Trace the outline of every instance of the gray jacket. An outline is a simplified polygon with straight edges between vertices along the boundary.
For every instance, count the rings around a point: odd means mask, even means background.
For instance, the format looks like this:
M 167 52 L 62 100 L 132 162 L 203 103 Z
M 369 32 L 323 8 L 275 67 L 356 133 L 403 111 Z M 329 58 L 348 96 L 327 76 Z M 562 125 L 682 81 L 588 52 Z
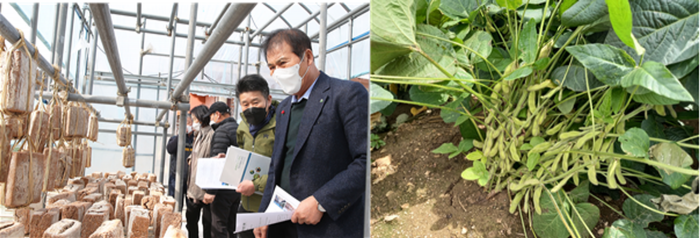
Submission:
M 200 187 L 196 185 L 196 180 L 197 165 L 198 159 L 203 158 L 209 158 L 210 152 L 210 147 L 214 132 L 214 130 L 209 126 L 207 126 L 202 128 L 198 135 L 196 137 L 193 145 L 192 152 L 188 158 L 188 162 L 190 162 L 190 169 L 188 183 L 187 193 L 187 197 L 197 200 L 201 201 L 203 198 L 205 193 Z

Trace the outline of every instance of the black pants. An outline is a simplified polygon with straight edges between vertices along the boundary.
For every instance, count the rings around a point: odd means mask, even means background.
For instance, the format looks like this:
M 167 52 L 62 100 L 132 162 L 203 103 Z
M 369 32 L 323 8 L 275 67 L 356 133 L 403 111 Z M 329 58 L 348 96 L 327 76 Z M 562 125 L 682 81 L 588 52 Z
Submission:
M 237 234 L 238 236 L 238 238 L 255 238 L 254 234 L 253 229 L 245 231 L 244 231 Z M 245 213 L 251 213 L 253 212 L 248 211 L 243 208 L 243 206 L 239 206 L 238 209 L 238 214 Z
M 210 204 L 212 227 L 211 233 L 212 237 L 220 238 L 235 237 L 233 233 L 235 231 L 236 221 L 236 215 L 240 201 L 240 193 L 233 191 L 217 191 L 214 201 Z
M 268 226 L 267 235 L 268 238 L 296 238 L 298 237 L 297 233 L 296 224 L 295 224 L 290 221 L 286 221 L 281 223 L 273 224 Z
M 200 212 L 203 212 L 202 216 L 203 232 L 204 238 L 211 238 L 211 217 L 212 219 L 210 205 L 205 204 L 200 201 L 195 201 L 189 198 L 186 198 L 187 204 L 187 209 L 186 216 L 187 222 L 186 226 L 188 233 L 189 238 L 199 238 L 199 232 L 198 225 L 200 218 Z

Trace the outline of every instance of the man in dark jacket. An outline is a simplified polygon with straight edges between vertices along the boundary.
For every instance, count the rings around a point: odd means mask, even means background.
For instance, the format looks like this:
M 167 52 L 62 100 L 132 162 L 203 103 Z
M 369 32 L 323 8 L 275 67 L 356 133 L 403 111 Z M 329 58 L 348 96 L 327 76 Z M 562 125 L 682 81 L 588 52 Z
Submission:
M 168 195 L 174 197 L 176 181 L 176 171 L 178 135 L 170 137 L 170 138 L 167 144 L 167 151 L 170 155 L 169 177 L 168 184 Z M 189 157 L 192 151 L 193 142 L 194 138 L 194 133 L 191 127 L 192 122 L 191 121 L 189 113 L 187 116 L 187 131 L 185 143 L 185 158 Z M 182 190 L 185 194 L 187 190 L 187 180 L 188 176 L 189 166 L 185 163 L 186 168 L 182 177 Z M 180 204 L 182 205 L 185 203 L 183 202 Z M 184 195 L 182 200 L 184 201 Z
M 203 200 L 205 204 L 210 204 L 212 219 L 212 237 L 234 237 L 233 231 L 235 230 L 237 209 L 241 198 L 240 194 L 232 190 L 215 190 L 207 189 Z M 230 114 L 230 107 L 223 102 L 216 102 L 210 106 L 209 113 L 211 121 L 213 122 L 212 127 L 215 131 L 212 139 L 210 156 L 214 157 L 221 154 L 225 154 L 230 146 L 238 146 L 236 133 L 238 126 L 237 122 Z
M 361 84 L 331 77 L 316 68 L 314 55 L 311 49 L 311 41 L 305 33 L 297 29 L 281 29 L 270 33 L 261 46 L 273 78 L 289 96 L 280 103 L 276 110 L 276 123 L 275 138 L 266 188 L 258 211 L 264 212 L 272 199 L 275 186 L 279 186 L 301 202 L 294 211 L 290 221 L 254 229 L 257 238 L 301 237 L 306 238 L 325 238 L 362 237 L 364 221 L 365 181 L 366 181 L 368 142 L 368 92 Z

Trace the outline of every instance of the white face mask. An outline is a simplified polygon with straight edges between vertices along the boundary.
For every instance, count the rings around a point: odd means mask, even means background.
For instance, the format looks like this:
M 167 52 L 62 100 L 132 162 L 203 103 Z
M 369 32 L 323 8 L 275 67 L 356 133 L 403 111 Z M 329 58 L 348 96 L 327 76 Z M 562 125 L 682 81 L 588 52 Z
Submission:
M 303 76 L 299 76 L 300 63 L 304 61 L 305 53 L 299 63 L 287 68 L 279 68 L 275 69 L 272 76 L 275 81 L 281 86 L 285 94 L 291 95 L 297 93 L 300 89 L 302 84 L 302 80 L 308 71 L 308 66 Z
M 192 126 L 188 125 L 186 128 L 188 134 L 192 132 L 193 129 Z
M 200 131 L 201 129 L 201 124 L 199 123 L 193 123 L 192 125 L 192 129 L 196 131 Z
M 215 124 L 217 123 L 214 121 L 210 121 L 210 126 L 214 125 Z

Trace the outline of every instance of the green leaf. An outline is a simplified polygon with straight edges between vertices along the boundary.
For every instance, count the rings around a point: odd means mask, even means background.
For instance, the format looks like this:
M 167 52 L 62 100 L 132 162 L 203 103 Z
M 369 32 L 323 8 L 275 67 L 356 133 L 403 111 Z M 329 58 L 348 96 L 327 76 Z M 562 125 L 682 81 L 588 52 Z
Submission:
M 628 89 L 628 91 L 633 90 L 635 86 L 639 85 L 640 87 L 664 97 L 669 99 L 681 101 L 693 101 L 693 96 L 687 91 L 676 77 L 663 65 L 659 63 L 651 61 L 645 61 L 642 66 L 636 68 L 630 73 L 621 78 L 620 85 Z
M 623 88 L 619 87 L 616 87 L 612 89 L 611 94 L 611 98 L 612 104 L 611 109 L 612 107 L 612 112 L 616 114 L 620 112 L 625 105 L 627 101 L 626 102 L 626 97 L 627 93 L 626 92 Z
M 529 76 L 533 71 L 532 67 L 530 66 L 525 66 L 517 69 L 507 76 L 504 80 L 508 81 Z
M 452 143 L 445 143 L 438 147 L 438 148 L 433 150 L 432 153 L 447 154 L 452 153 L 460 150 Z
M 639 43 L 646 51 L 644 57 L 644 61 L 653 61 L 658 62 L 664 65 L 668 65 L 690 59 L 698 54 L 698 36 L 699 32 L 698 17 L 698 1 L 694 0 L 663 1 L 651 0 L 636 0 L 634 1 L 629 1 L 632 11 L 633 26 L 632 33 L 637 39 Z M 611 30 L 606 37 L 605 43 L 621 48 L 628 52 L 635 60 L 639 61 L 640 56 L 634 54 L 635 50 L 627 46 Z
M 651 157 L 655 160 L 669 166 L 684 168 L 690 168 L 694 160 L 681 148 L 677 144 L 663 142 L 651 147 Z M 671 171 L 657 166 L 656 168 L 665 183 L 674 189 L 678 189 L 683 184 L 689 180 L 690 175 L 680 173 Z
M 466 152 L 472 149 L 473 147 L 473 139 L 464 139 L 458 144 L 459 151 L 464 152 Z
M 415 37 L 422 51 L 453 75 L 456 73 L 456 58 L 454 49 L 449 41 L 449 38 L 439 29 L 430 25 L 418 25 L 416 32 L 422 34 Z M 428 78 L 446 78 L 447 76 L 422 55 L 418 52 L 412 52 L 411 54 L 401 56 L 390 62 L 381 68 L 377 70 L 376 74 L 400 76 L 406 76 Z M 433 36 L 447 40 L 448 41 L 439 40 L 425 36 L 426 35 Z M 432 81 L 420 80 L 420 82 L 436 82 Z
M 607 5 L 609 13 L 609 17 L 614 31 L 620 40 L 625 44 L 631 48 L 636 50 L 637 55 L 644 54 L 644 49 L 641 47 L 632 33 L 632 15 L 629 3 L 629 1 L 611 0 L 606 0 Z
M 371 0 L 372 7 L 370 14 L 373 20 L 370 25 L 371 57 L 370 55 L 371 71 L 375 71 L 382 66 L 396 58 L 410 53 L 413 46 L 417 45 L 415 38 L 415 19 L 414 19 L 416 8 L 413 1 L 391 1 Z
M 633 95 L 633 100 L 640 103 L 655 105 L 672 105 L 677 104 L 680 102 L 679 101 L 667 98 L 663 96 L 658 95 L 654 93 L 646 93 L 648 94 L 643 94 L 641 95 L 637 94 Z
M 680 216 L 674 220 L 674 230 L 678 238 L 695 238 L 699 237 L 699 231 L 698 224 L 699 220 L 698 218 L 698 214 L 694 214 L 692 215 L 684 215 Z
M 460 155 L 461 153 L 460 151 L 456 151 L 452 153 L 448 156 L 448 159 L 451 159 L 455 157 L 456 156 Z
M 459 116 L 455 122 L 454 127 L 456 127 L 460 125 L 469 120 L 469 115 L 463 115 Z
M 569 99 L 560 103 L 558 97 L 555 97 L 555 103 L 557 103 L 557 107 L 563 114 L 567 114 L 571 112 L 572 111 L 576 101 L 576 96 L 574 95 L 572 99 Z M 565 96 L 564 99 L 568 98 L 570 96 Z
M 649 137 L 645 131 L 639 128 L 632 128 L 628 130 L 623 135 L 619 137 L 619 142 L 620 140 L 622 150 L 626 152 L 629 155 L 637 157 L 641 157 L 648 158 L 648 153 L 650 144 Z
M 427 86 L 412 85 L 409 90 L 409 94 L 412 101 L 425 103 L 429 104 L 440 105 L 446 103 L 449 98 L 449 94 L 442 92 L 428 92 L 421 90 Z
M 506 8 L 510 10 L 515 10 L 521 5 L 523 1 L 521 0 L 496 0 L 496 3 L 500 6 L 504 8 Z M 471 1 L 466 1 L 469 2 Z M 475 0 L 474 2 L 476 2 Z
M 580 218 L 572 212 L 572 217 L 574 225 L 579 233 L 583 238 L 589 237 L 589 233 L 586 231 L 589 230 L 594 231 L 595 226 L 600 218 L 600 212 L 599 208 L 594 205 L 590 203 L 577 203 L 574 207 L 579 214 L 580 214 L 581 218 Z
M 545 57 L 536 61 L 533 65 L 535 70 L 544 70 L 548 66 L 550 59 L 549 57 Z
M 518 149 L 524 151 L 528 151 L 532 149 L 534 147 L 528 143 L 525 143 Z
M 569 195 L 573 203 L 580 203 L 587 202 L 590 194 L 589 190 L 589 186 L 590 182 L 586 180 L 582 182 L 576 187 L 569 192 Z
M 440 11 L 444 14 L 452 19 L 459 20 L 466 18 L 469 18 L 471 13 L 476 10 L 480 7 L 479 3 L 484 1 L 472 1 L 450 0 L 441 0 L 439 7 Z
M 569 46 L 564 48 L 588 69 L 602 82 L 611 86 L 616 86 L 620 83 L 620 78 L 633 70 L 635 66 L 635 61 L 626 53 L 622 50 L 605 44 L 588 44 L 584 45 Z
M 523 27 L 518 44 L 518 47 L 521 52 L 520 57 L 526 64 L 530 64 L 535 62 L 539 49 L 537 42 L 537 32 L 536 27 L 537 23 L 534 19 L 530 19 Z
M 516 12 L 522 19 L 526 21 L 533 20 L 540 23 L 543 17 L 548 18 L 551 14 L 552 7 L 546 9 L 546 12 L 544 6 L 545 5 L 529 5 L 526 10 L 524 7 L 520 7 Z
M 555 207 L 555 203 L 545 191 L 540 198 L 540 206 L 542 210 L 542 214 L 532 213 L 532 225 L 534 230 L 537 235 L 541 237 L 554 238 L 565 238 L 570 236 L 564 224 L 560 218 Z M 562 203 L 556 202 L 559 208 L 563 209 Z M 556 198 L 560 193 L 551 194 Z
M 484 157 L 482 151 L 478 150 L 476 150 L 470 153 L 466 156 L 467 159 L 473 161 L 477 161 Z
M 562 25 L 571 27 L 572 26 L 577 26 L 589 24 L 594 22 L 607 15 L 608 11 L 606 5 L 605 0 L 580 0 L 572 5 L 561 15 L 561 19 Z
M 645 238 L 646 236 L 645 230 L 640 226 L 628 220 L 624 219 L 621 219 L 614 222 L 611 227 L 606 228 L 604 233 L 603 238 Z
M 669 238 L 664 233 L 659 231 L 655 231 L 645 230 L 646 236 L 648 238 Z
M 492 51 L 491 40 L 492 42 L 492 37 L 490 33 L 483 31 L 474 31 L 472 34 L 464 43 L 465 46 L 470 49 L 482 56 L 488 58 Z M 476 54 L 471 51 L 467 51 L 467 55 L 470 61 L 474 64 L 478 63 L 484 60 Z M 471 2 L 470 0 L 466 2 Z
M 587 90 L 586 83 L 586 77 L 585 73 L 587 71 L 588 75 L 588 88 L 592 89 L 605 85 L 596 78 L 590 70 L 587 70 L 584 67 L 579 65 L 571 65 L 570 67 L 567 65 L 557 67 L 552 73 L 551 76 L 553 80 L 557 85 L 561 85 L 561 82 L 563 82 L 563 86 L 577 92 L 583 92 Z
M 648 118 L 642 121 L 641 128 L 647 133 L 649 137 L 660 138 L 666 138 L 666 136 L 664 132 L 664 126 L 658 121 L 656 116 L 654 115 L 656 114 L 651 114 Z M 650 144 L 653 145 L 657 143 L 653 142 Z
M 465 112 L 465 108 L 461 105 L 468 106 L 469 94 L 463 94 L 455 99 L 454 101 L 447 103 L 444 107 L 455 109 L 461 112 Z M 451 123 L 456 122 L 456 120 L 463 114 L 449 110 L 440 110 L 440 114 L 443 119 L 444 123 Z
M 563 14 L 565 12 L 573 5 L 577 2 L 579 1 L 577 0 L 563 0 L 559 9 L 559 16 L 561 17 Z
M 699 87 L 700 89 L 698 77 L 699 78 L 697 67 L 696 69 L 692 71 L 692 72 L 682 79 L 680 80 L 683 85 L 685 88 L 693 97 L 695 104 L 699 104 L 700 103 L 699 96 Z
M 528 158 L 526 164 L 529 171 L 531 171 L 538 165 L 540 158 L 540 154 L 538 153 L 528 153 Z
M 374 83 L 370 83 L 370 91 L 371 97 L 375 98 L 379 98 L 394 99 L 394 97 L 392 93 L 378 85 Z M 372 114 L 378 112 L 382 110 L 391 104 L 391 101 L 380 100 L 376 100 L 372 99 L 370 105 L 370 114 Z
M 626 199 L 623 205 L 622 209 L 627 217 L 633 222 L 644 228 L 645 228 L 652 222 L 657 222 L 663 220 L 664 215 L 651 211 L 648 209 L 643 207 L 636 202 L 631 199 Z M 634 198 L 648 207 L 655 208 L 655 205 L 649 200 L 655 197 L 648 194 L 641 194 L 633 196 Z
M 538 145 L 546 141 L 545 140 L 545 139 L 541 137 L 537 136 L 531 138 L 529 144 L 533 146 L 533 147 Z
M 461 177 L 466 180 L 478 180 L 479 185 L 484 186 L 488 183 L 489 174 L 485 167 L 483 163 L 479 161 L 474 161 L 472 167 L 468 168 L 462 172 Z
M 677 63 L 669 65 L 667 65 L 667 67 L 675 77 L 680 79 L 685 77 L 693 71 L 695 71 L 698 67 L 699 61 L 700 63 L 700 57 L 696 56 L 687 60 Z

